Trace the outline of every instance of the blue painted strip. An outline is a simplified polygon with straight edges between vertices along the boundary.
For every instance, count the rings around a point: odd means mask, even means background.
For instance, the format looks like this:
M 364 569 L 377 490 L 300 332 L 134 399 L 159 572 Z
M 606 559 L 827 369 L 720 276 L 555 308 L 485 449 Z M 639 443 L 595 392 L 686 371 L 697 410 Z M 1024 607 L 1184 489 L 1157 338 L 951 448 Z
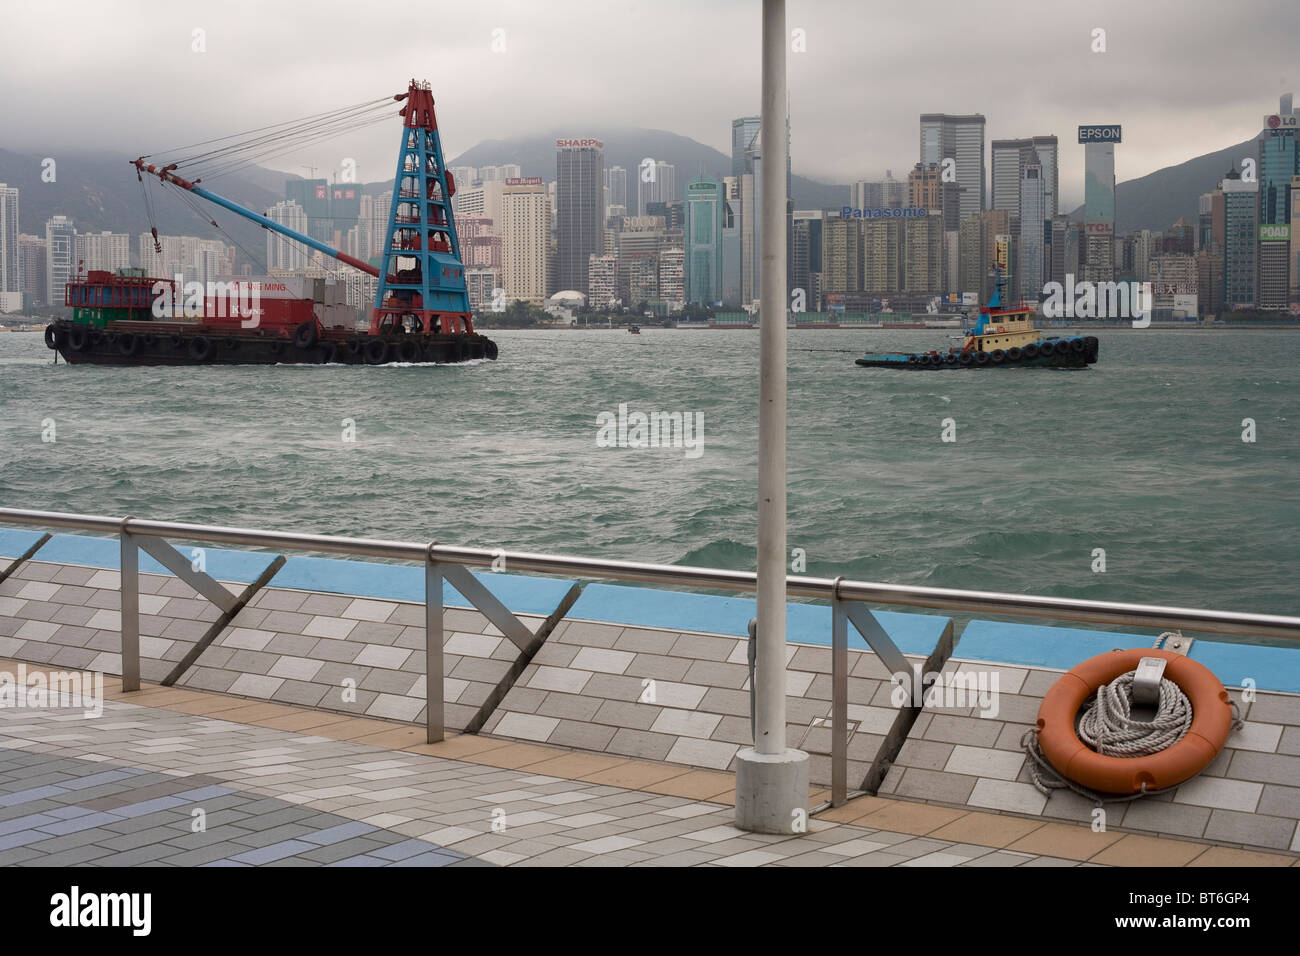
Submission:
M 65 534 L 54 535 L 34 556 L 32 560 L 118 570 L 120 566 L 120 546 L 117 539 Z M 227 550 L 207 547 L 205 551 L 205 569 L 209 575 L 219 580 L 250 584 L 267 569 L 275 556 L 269 553 Z M 171 575 L 171 573 L 147 554 L 140 552 L 140 571 L 146 573 Z M 184 555 L 189 555 L 191 548 L 186 546 L 176 548 Z
M 0 558 L 16 558 L 23 554 L 42 537 L 42 532 L 26 530 L 6 529 L 0 528 Z
M 1069 670 L 1085 660 L 1113 649 L 1151 648 L 1155 635 L 1101 632 L 1078 629 L 976 620 L 969 623 L 963 632 L 955 652 L 957 657 L 991 662 Z M 1205 665 L 1228 687 L 1239 687 L 1246 678 L 1253 679 L 1257 689 L 1300 693 L 1300 649 L 1198 640 L 1192 644 L 1190 657 Z
M 614 585 L 593 584 L 587 586 L 567 617 L 575 619 L 746 637 L 749 620 L 757 615 L 755 599 L 675 592 L 669 596 L 661 590 Z M 927 655 L 933 650 L 950 619 L 938 616 L 877 611 L 875 615 L 903 653 Z M 831 642 L 831 608 L 827 605 L 791 603 L 787 606 L 787 641 L 828 646 Z M 850 624 L 848 631 L 850 648 L 867 649 L 867 645 Z
M 392 600 L 424 602 L 424 569 L 418 566 L 308 557 L 291 557 L 271 581 L 269 586 Z M 513 612 L 548 616 L 553 613 L 573 583 L 568 581 L 499 573 L 474 573 L 475 577 Z M 444 584 L 444 604 L 453 607 L 471 608 L 471 603 L 448 584 Z

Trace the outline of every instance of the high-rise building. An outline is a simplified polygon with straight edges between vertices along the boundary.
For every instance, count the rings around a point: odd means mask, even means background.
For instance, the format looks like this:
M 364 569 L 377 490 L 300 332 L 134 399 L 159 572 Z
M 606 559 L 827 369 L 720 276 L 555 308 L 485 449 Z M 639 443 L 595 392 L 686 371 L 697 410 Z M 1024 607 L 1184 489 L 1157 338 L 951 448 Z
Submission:
M 660 249 L 658 257 L 658 300 L 667 304 L 672 308 L 680 308 L 685 302 L 684 280 L 685 260 L 685 251 L 679 247 Z
M 741 303 L 741 197 L 740 176 L 723 177 L 722 240 L 723 272 L 722 297 L 724 304 L 738 307 Z
M 19 191 L 17 187 L 10 187 L 0 182 L 0 293 L 21 293 L 22 287 L 19 253 Z
M 330 185 L 327 179 L 309 179 L 287 180 L 285 186 L 285 201 L 297 204 L 305 217 L 305 224 L 301 231 L 313 238 L 326 243 L 332 243 L 334 227 L 330 207 Z
M 1205 193 L 1200 196 L 1198 202 L 1198 220 L 1196 234 L 1196 250 L 1213 251 L 1213 214 L 1214 202 L 1212 193 Z
M 463 190 L 459 189 L 452 202 L 460 201 L 453 210 L 455 218 L 468 217 L 478 217 L 490 219 L 494 224 L 494 231 L 500 235 L 501 209 L 501 201 L 505 184 L 505 180 L 491 180 Z
M 825 219 L 822 229 L 822 293 L 856 293 L 863 290 L 862 277 L 863 254 L 862 247 L 863 225 L 873 225 L 877 220 L 869 221 L 838 216 Z
M 104 231 L 98 234 L 94 233 L 78 234 L 76 242 L 77 258 L 85 272 L 94 270 L 113 271 L 130 267 L 131 262 L 130 236 L 124 233 L 120 234 Z
M 308 251 L 305 245 L 269 230 L 266 237 L 266 262 L 268 270 L 285 271 L 300 271 L 307 267 Z M 281 225 L 299 232 L 307 233 L 307 218 L 305 210 L 297 202 L 281 201 L 263 214 L 269 219 Z
M 1297 149 L 1297 120 L 1295 116 L 1280 113 L 1265 117 L 1258 144 L 1259 194 L 1259 221 L 1258 277 L 1256 290 L 1257 306 L 1262 309 L 1287 309 L 1289 302 L 1293 265 L 1291 253 L 1291 186 L 1293 178 L 1300 174 L 1300 153 Z
M 891 170 L 886 170 L 885 179 L 877 181 L 858 181 L 851 186 L 850 205 L 858 209 L 887 209 L 902 208 L 905 204 L 907 196 L 907 183 L 893 178 Z
M 496 290 L 503 288 L 503 277 L 499 268 L 471 268 L 467 266 L 464 270 L 464 274 L 469 304 L 472 311 L 479 312 L 496 308 Z
M 1044 198 L 1044 219 L 1053 219 L 1058 213 L 1059 144 L 1056 136 L 1037 136 L 1024 139 L 994 140 L 991 144 L 991 197 L 989 208 L 1007 211 L 1014 219 L 1019 216 L 1020 202 L 1020 189 L 1026 165 L 1037 164 L 1042 168 L 1040 176 Z
M 954 182 L 944 182 L 941 167 L 937 164 L 922 165 L 918 163 L 909 174 L 907 182 L 907 203 L 909 207 L 927 210 L 930 215 L 942 218 L 946 229 L 956 229 L 959 224 L 960 199 L 958 185 Z
M 955 170 L 956 181 L 959 191 L 959 211 L 955 222 L 984 210 L 985 199 L 985 117 L 980 115 L 921 114 L 920 119 L 920 162 L 924 167 L 932 163 Z M 944 161 L 953 160 L 949 165 Z
M 506 183 L 502 197 L 502 263 L 505 293 L 508 301 L 520 300 L 540 304 L 546 300 L 548 291 L 547 256 L 549 245 L 550 205 L 548 191 L 540 178 L 517 179 L 517 184 Z
M 20 234 L 18 238 L 20 278 L 20 290 L 23 294 L 25 304 L 29 306 L 47 306 L 48 283 L 46 242 L 42 237 Z
M 47 279 L 48 285 L 46 297 L 47 304 L 53 307 L 62 307 L 65 302 L 65 290 L 67 283 L 76 277 L 76 232 L 74 219 L 57 214 L 46 222 Z
M 607 206 L 621 206 L 626 210 L 628 200 L 627 185 L 627 170 L 621 166 L 615 165 L 608 168 L 605 172 L 605 185 L 608 191 L 607 196 Z M 620 215 L 626 215 L 625 211 Z
M 820 299 L 821 287 L 823 228 L 827 218 L 821 210 L 796 211 L 793 216 L 791 267 L 789 283 L 792 294 L 798 289 L 803 289 L 805 308 L 809 311 L 813 311 Z
M 731 151 L 732 163 L 731 175 L 738 177 L 747 171 L 746 153 L 755 145 L 761 126 L 761 116 L 750 116 L 737 118 L 732 121 Z
M 610 254 L 601 256 L 590 256 L 589 261 L 588 287 L 589 285 L 588 304 L 595 309 L 604 309 L 618 303 L 617 279 L 618 263 L 618 255 Z
M 981 295 L 988 256 L 984 244 L 984 232 L 981 213 L 964 218 L 960 226 L 958 240 L 958 270 L 957 291 L 973 293 L 977 296 Z
M 1224 260 L 1222 253 L 1205 249 L 1196 254 L 1198 307 L 1202 316 L 1216 317 L 1222 310 L 1224 305 L 1224 276 L 1223 272 Z
M 557 139 L 557 236 L 558 240 L 557 279 L 558 291 L 575 290 L 587 295 L 589 278 L 589 259 L 603 254 L 603 198 L 604 172 L 603 143 L 594 139 Z
M 687 303 L 709 306 L 722 300 L 722 257 L 723 188 L 721 183 L 709 176 L 701 175 L 687 183 L 685 194 L 685 253 L 684 298 Z
M 1085 187 L 1084 220 L 1087 245 L 1084 253 L 1083 280 L 1096 282 L 1113 281 L 1115 269 L 1114 235 L 1115 209 L 1114 145 L 1121 141 L 1122 128 L 1118 125 L 1080 126 L 1078 130 L 1079 143 L 1085 145 Z
M 906 252 L 904 243 L 904 219 L 896 218 L 861 220 L 861 279 L 860 288 L 865 294 L 886 295 L 900 291 L 902 287 L 902 260 Z
M 1015 273 L 1014 242 L 1011 231 L 1010 214 L 1004 210 L 990 210 L 980 215 L 984 232 L 983 241 L 983 281 L 981 291 L 981 301 L 988 304 L 995 291 L 998 277 L 997 268 L 1001 265 L 1003 277 L 1006 281 L 1005 289 L 1009 291 L 1015 288 Z M 1000 252 L 1005 252 L 1005 257 L 1000 257 Z
M 675 166 L 664 161 L 656 161 L 644 164 L 638 168 L 637 180 L 638 190 L 638 216 L 644 216 L 649 214 L 647 206 L 651 203 L 667 203 L 675 199 Z
M 1258 243 L 1258 183 L 1244 181 L 1235 169 L 1228 172 L 1219 187 L 1224 197 L 1224 306 L 1228 309 L 1255 307 L 1256 302 L 1256 250 Z
M 944 291 L 943 253 L 945 232 L 941 218 L 934 216 L 902 219 L 904 249 L 902 257 L 902 292 L 932 295 Z
M 1046 204 L 1042 168 L 1038 163 L 1031 163 L 1024 168 L 1020 191 L 1018 262 L 1018 283 L 1019 299 L 1028 302 L 1037 302 L 1043 294 L 1044 276 L 1044 233 L 1046 220 L 1045 213 Z
M 1293 302 L 1300 301 L 1300 174 L 1292 178 L 1291 192 L 1290 238 L 1289 253 L 1290 279 L 1290 296 Z

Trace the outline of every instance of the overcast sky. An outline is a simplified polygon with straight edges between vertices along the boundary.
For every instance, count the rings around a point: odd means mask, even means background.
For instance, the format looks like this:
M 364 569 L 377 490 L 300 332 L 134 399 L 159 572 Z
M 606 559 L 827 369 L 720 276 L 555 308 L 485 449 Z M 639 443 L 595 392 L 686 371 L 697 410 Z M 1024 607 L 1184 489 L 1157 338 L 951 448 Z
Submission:
M 48 0 L 5 6 L 0 64 L 0 147 L 53 155 L 70 147 L 103 147 L 129 157 L 399 93 L 411 75 L 431 80 L 449 158 L 483 140 L 564 127 L 576 137 L 601 136 L 608 124 L 667 129 L 729 152 L 730 118 L 759 111 L 760 3 L 756 0 L 617 0 L 508 2 L 419 0 L 405 16 L 384 0 L 364 2 Z M 1056 134 L 1061 140 L 1062 206 L 1082 200 L 1082 150 L 1074 135 L 1078 124 L 1122 123 L 1124 141 L 1116 150 L 1116 179 L 1128 179 L 1252 137 L 1281 94 L 1300 84 L 1300 4 L 1295 0 L 1127 0 L 1065 3 L 1055 0 L 933 0 L 883 3 L 873 0 L 789 0 L 787 27 L 803 29 L 807 51 L 789 53 L 793 164 L 800 174 L 838 183 L 906 172 L 918 158 L 918 113 L 984 113 L 991 139 Z M 395 122 L 268 164 L 304 175 L 304 165 L 336 170 L 344 157 L 354 157 L 363 182 L 389 178 L 395 158 Z M 1105 29 L 1105 53 L 1093 53 L 1093 30 Z M 192 52 L 194 30 L 205 30 L 206 52 Z

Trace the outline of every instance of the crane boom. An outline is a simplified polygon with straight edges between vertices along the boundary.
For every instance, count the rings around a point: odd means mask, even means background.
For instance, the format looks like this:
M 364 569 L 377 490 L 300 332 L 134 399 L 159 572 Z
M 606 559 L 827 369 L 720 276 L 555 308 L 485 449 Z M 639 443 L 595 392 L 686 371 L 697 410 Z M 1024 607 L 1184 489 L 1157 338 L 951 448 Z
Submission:
M 198 185 L 198 180 L 192 182 L 172 173 L 173 166 L 158 167 L 144 163 L 143 157 L 129 162 L 141 173 L 149 173 L 163 181 L 177 186 L 276 232 L 325 254 L 345 264 L 377 278 L 380 272 L 376 267 L 261 215 Z

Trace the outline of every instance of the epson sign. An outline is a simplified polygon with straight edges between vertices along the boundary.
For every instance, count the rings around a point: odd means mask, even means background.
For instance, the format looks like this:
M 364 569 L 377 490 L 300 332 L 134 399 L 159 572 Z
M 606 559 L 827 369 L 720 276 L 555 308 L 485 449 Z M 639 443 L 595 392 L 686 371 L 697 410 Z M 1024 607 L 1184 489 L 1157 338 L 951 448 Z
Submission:
M 1098 125 L 1096 126 L 1079 126 L 1078 131 L 1078 142 L 1082 144 L 1102 142 L 1117 143 L 1121 141 L 1121 125 Z

